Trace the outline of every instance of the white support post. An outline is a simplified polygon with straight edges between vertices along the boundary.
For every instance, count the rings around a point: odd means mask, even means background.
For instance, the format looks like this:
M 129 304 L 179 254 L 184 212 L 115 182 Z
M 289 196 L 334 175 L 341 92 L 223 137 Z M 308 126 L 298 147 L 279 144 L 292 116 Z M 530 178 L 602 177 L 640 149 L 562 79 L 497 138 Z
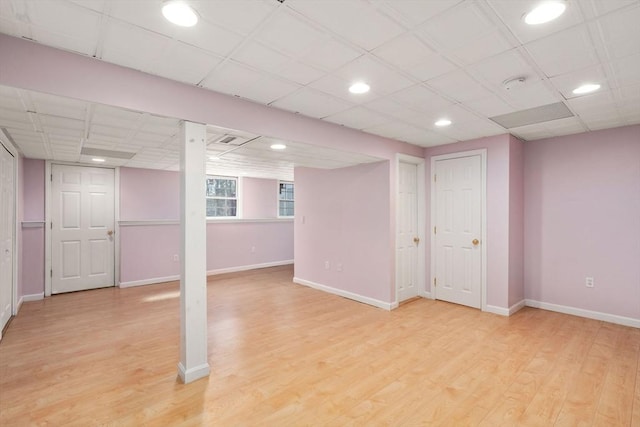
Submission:
M 181 265 L 180 288 L 180 319 L 181 323 L 180 346 L 180 361 L 178 365 L 179 376 L 185 384 L 208 376 L 210 371 L 207 352 L 207 307 L 206 264 L 206 203 L 205 199 L 206 179 L 205 165 L 206 159 L 206 125 L 188 122 L 183 122 L 181 126 L 180 140 L 181 148 L 180 165 L 181 187 L 180 199 L 181 203 Z

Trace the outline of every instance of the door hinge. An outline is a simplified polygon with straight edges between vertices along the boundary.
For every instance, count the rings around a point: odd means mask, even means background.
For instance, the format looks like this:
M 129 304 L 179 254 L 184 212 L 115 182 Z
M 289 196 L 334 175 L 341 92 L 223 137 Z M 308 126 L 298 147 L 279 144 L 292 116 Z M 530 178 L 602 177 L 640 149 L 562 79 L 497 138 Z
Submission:
M 53 174 L 51 174 L 50 176 L 50 180 L 52 183 L 53 179 Z
M 50 273 L 50 277 L 53 277 L 53 272 L 51 268 Z
M 435 183 L 436 181 L 437 183 L 437 176 L 438 175 L 434 174 L 434 179 L 433 177 Z
M 51 221 L 50 225 L 50 229 L 53 229 L 53 224 Z
M 433 283 L 434 281 L 434 286 L 437 286 L 437 280 L 435 277 L 434 279 Z
M 434 226 L 434 227 L 433 231 L 435 235 L 437 232 L 437 227 Z

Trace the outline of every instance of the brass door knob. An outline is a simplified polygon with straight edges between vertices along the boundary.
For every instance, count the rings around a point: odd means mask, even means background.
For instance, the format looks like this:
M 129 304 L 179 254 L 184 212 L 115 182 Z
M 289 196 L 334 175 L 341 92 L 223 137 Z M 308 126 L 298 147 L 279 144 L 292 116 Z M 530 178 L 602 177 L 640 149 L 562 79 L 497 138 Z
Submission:
M 113 234 L 114 233 L 113 230 L 108 230 L 107 233 L 107 235 L 111 237 Z
M 418 244 L 420 242 L 420 238 L 418 237 L 414 237 L 413 240 L 414 243 Z
M 476 246 L 479 244 L 479 240 L 477 239 L 473 239 L 472 242 L 473 245 Z

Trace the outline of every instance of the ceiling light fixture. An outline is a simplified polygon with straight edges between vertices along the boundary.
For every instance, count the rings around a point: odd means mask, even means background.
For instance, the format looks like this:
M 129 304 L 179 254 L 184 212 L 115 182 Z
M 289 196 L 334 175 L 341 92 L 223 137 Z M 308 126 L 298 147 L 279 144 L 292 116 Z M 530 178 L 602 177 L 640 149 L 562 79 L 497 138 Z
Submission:
M 439 127 L 443 127 L 448 126 L 452 123 L 451 120 L 444 118 L 435 122 L 435 125 Z
M 541 3 L 528 13 L 524 15 L 524 22 L 530 25 L 539 25 L 554 20 L 564 13 L 566 9 L 566 3 L 563 1 L 559 1 L 545 1 Z
M 585 94 L 593 92 L 597 90 L 601 87 L 600 84 L 591 83 L 587 83 L 580 86 L 572 91 L 574 94 L 578 95 Z
M 193 27 L 198 21 L 198 16 L 193 8 L 183 1 L 176 0 L 172 0 L 164 3 L 162 7 L 162 14 L 167 20 L 176 25 L 186 27 Z
M 103 158 L 92 158 L 92 161 L 95 162 L 101 163 L 105 162 L 105 159 Z
M 366 93 L 370 90 L 370 86 L 366 83 L 361 81 L 353 84 L 349 87 L 349 92 L 350 92 L 354 94 L 362 94 Z
M 270 148 L 274 150 L 282 150 L 286 149 L 286 145 L 281 143 L 271 144 Z

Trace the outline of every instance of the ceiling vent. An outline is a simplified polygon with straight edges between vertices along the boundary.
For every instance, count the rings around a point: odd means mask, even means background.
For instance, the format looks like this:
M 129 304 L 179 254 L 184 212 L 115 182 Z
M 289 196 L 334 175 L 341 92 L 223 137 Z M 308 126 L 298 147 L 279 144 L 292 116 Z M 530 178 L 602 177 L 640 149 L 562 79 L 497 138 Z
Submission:
M 575 116 L 561 101 L 557 103 L 551 104 L 492 117 L 490 119 L 499 125 L 507 129 L 513 128 L 560 119 Z
M 135 152 L 129 152 L 100 149 L 93 148 L 83 147 L 81 151 L 82 155 L 103 157 L 112 158 L 125 159 L 129 159 L 133 158 L 136 154 Z
M 238 138 L 234 137 L 235 136 L 227 136 L 222 139 L 216 142 L 226 144 L 228 144 Z

